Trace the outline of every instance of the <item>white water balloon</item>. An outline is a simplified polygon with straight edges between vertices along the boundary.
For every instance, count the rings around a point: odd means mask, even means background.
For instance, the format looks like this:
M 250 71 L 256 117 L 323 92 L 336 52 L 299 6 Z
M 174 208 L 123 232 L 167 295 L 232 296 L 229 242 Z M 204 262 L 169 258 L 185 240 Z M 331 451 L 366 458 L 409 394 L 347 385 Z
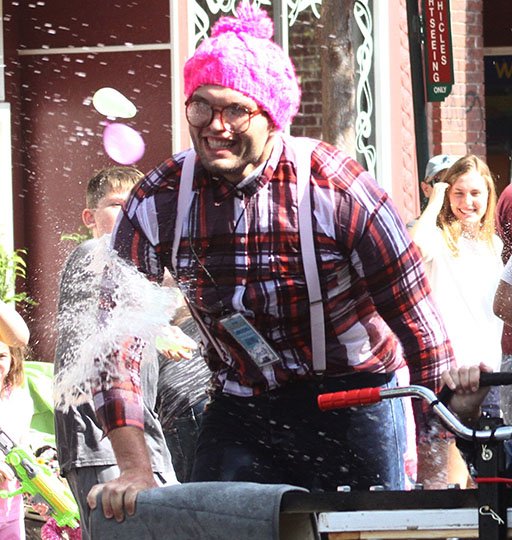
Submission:
M 131 118 L 135 116 L 137 112 L 135 105 L 119 91 L 110 87 L 103 87 L 95 92 L 93 99 L 93 105 L 99 113 L 107 117 L 122 118 Z

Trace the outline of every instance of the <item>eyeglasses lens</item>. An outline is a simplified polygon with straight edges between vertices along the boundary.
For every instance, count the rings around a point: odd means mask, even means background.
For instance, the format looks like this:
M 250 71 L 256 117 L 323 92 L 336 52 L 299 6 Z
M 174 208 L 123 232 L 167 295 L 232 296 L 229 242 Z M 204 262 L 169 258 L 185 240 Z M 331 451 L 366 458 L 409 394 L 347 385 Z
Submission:
M 255 113 L 252 113 L 243 107 L 236 105 L 228 105 L 220 109 L 215 109 L 208 103 L 201 101 L 192 101 L 186 104 L 186 117 L 190 125 L 197 128 L 204 128 L 210 125 L 213 120 L 215 112 L 219 112 L 224 129 L 232 133 L 243 133 L 249 128 L 250 120 Z

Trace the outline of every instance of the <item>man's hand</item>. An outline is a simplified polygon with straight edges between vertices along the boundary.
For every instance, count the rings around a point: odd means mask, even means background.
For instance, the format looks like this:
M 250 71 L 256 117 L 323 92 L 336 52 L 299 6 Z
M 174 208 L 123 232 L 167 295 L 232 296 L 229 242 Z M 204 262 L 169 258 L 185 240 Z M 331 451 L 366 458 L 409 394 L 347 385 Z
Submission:
M 446 193 L 450 186 L 448 183 L 443 182 L 439 182 L 434 185 L 432 189 L 432 193 L 429 199 L 429 204 L 430 204 L 436 207 L 438 214 L 441 209 L 443 205 Z
M 146 445 L 143 431 L 134 427 L 124 426 L 112 430 L 108 435 L 110 441 L 112 445 L 121 474 L 119 478 L 92 487 L 87 497 L 88 504 L 91 509 L 95 509 L 98 494 L 102 492 L 102 506 L 105 517 L 109 519 L 113 517 L 119 522 L 123 521 L 126 512 L 130 516 L 135 513 L 137 493 L 143 490 L 157 487 L 153 474 L 148 449 Z
M 167 357 L 168 359 L 176 361 L 183 360 L 187 360 L 191 359 L 193 355 L 193 351 L 197 349 L 197 343 L 183 332 L 178 326 L 173 326 L 169 325 L 161 332 L 163 333 L 156 338 L 156 346 L 160 353 Z
M 105 517 L 109 519 L 114 517 L 118 523 L 124 521 L 125 513 L 130 516 L 135 513 L 136 505 L 136 498 L 139 491 L 152 488 L 157 487 L 152 470 L 138 468 L 123 471 L 119 477 L 106 483 L 93 486 L 86 498 L 91 509 L 95 509 L 98 494 L 102 492 L 102 506 Z
M 480 372 L 492 372 L 493 369 L 481 362 L 480 365 L 466 367 L 455 368 L 445 371 L 442 375 L 442 380 L 454 393 L 450 400 L 450 409 L 463 420 L 469 419 L 474 420 L 478 419 L 479 415 L 480 406 L 490 388 L 479 387 Z

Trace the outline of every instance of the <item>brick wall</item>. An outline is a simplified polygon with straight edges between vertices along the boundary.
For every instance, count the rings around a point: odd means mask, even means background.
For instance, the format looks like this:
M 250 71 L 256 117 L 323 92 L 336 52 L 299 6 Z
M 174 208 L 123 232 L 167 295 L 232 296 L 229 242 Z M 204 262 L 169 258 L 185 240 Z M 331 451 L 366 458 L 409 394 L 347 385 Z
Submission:
M 319 22 L 309 9 L 302 12 L 289 32 L 289 49 L 290 55 L 296 67 L 296 72 L 300 82 L 302 93 L 300 110 L 293 123 L 291 134 L 295 136 L 305 136 L 322 139 L 322 102 L 320 52 L 315 35 L 315 25 Z
M 429 154 L 446 153 L 458 155 L 473 153 L 485 159 L 486 154 L 485 102 L 483 44 L 483 0 L 450 0 L 451 23 L 455 81 L 451 93 L 444 102 L 428 104 L 427 111 L 429 129 Z M 322 122 L 320 52 L 314 29 L 318 22 L 310 11 L 305 10 L 290 31 L 290 53 L 296 66 L 302 89 L 302 105 L 291 129 L 292 135 L 322 138 Z M 402 149 L 402 168 L 396 174 L 393 191 L 400 194 L 402 190 L 409 195 L 403 200 L 399 195 L 397 203 L 405 217 L 414 216 L 418 210 L 418 192 L 416 184 L 414 134 L 411 129 L 414 124 L 411 119 L 412 98 L 410 94 L 410 69 L 407 45 L 407 24 L 405 12 L 405 2 L 400 0 L 403 13 L 402 39 L 404 56 L 401 65 L 401 132 L 394 134 L 394 143 Z
M 486 159 L 484 70 L 483 53 L 483 0 L 451 0 L 451 25 L 455 83 L 450 94 L 444 102 L 431 104 L 431 137 L 433 154 L 446 153 L 461 155 L 472 153 Z

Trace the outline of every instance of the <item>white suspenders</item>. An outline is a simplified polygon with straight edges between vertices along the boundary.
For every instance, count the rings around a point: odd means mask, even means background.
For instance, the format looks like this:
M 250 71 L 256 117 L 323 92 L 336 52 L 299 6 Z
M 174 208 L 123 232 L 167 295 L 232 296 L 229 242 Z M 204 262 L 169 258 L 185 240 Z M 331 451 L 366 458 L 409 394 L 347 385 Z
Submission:
M 186 156 L 183 164 L 177 203 L 177 211 L 174 236 L 171 257 L 171 264 L 174 271 L 177 272 L 177 255 L 182 234 L 183 229 L 183 225 L 188 216 L 194 195 L 192 190 L 196 152 L 191 148 Z M 187 304 L 196 321 L 200 333 L 204 339 L 209 341 L 215 349 L 221 359 L 225 359 L 225 353 L 219 343 L 210 332 L 197 313 L 197 311 L 184 294 Z
M 299 233 L 303 263 L 310 306 L 310 318 L 313 367 L 315 372 L 323 372 L 326 367 L 326 351 L 324 313 L 318 269 L 315 252 L 312 217 L 311 196 L 311 155 L 318 142 L 308 138 L 287 138 L 295 154 L 297 166 L 297 190 Z M 177 254 L 185 220 L 188 216 L 193 197 L 192 187 L 196 154 L 192 148 L 186 155 L 182 170 L 177 206 L 177 213 L 171 259 L 172 267 L 176 271 L 177 266 Z M 220 355 L 224 357 L 220 346 L 207 329 L 201 324 L 201 329 Z
M 185 157 L 182 169 L 177 205 L 177 212 L 171 258 L 171 263 L 174 271 L 177 272 L 177 255 L 182 234 L 184 221 L 188 216 L 193 196 L 192 190 L 196 152 L 191 148 Z
M 297 167 L 297 190 L 299 233 L 302 256 L 310 307 L 311 342 L 312 348 L 312 361 L 314 372 L 326 371 L 326 347 L 324 313 L 317 261 L 315 251 L 312 219 L 311 194 L 311 155 L 318 142 L 310 139 L 302 138 L 291 139 L 294 150 Z

